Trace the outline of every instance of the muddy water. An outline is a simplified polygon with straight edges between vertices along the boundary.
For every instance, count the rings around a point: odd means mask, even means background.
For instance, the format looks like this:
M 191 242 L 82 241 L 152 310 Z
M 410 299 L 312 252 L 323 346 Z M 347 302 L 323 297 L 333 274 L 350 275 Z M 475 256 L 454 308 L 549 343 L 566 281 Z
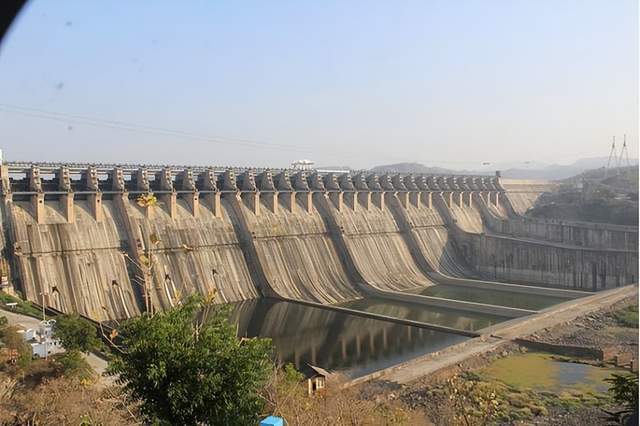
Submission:
M 515 308 L 535 310 L 540 310 L 572 299 L 551 296 L 520 293 L 498 290 L 484 289 L 450 285 L 437 285 L 426 288 L 419 293 L 423 295 L 458 300 L 511 307 Z
M 407 319 L 450 327 L 462 330 L 466 330 L 475 331 L 498 323 L 509 319 L 501 316 L 463 311 L 444 308 L 440 308 L 405 302 L 393 301 L 382 298 L 371 297 L 341 304 L 341 306 L 356 310 L 374 313 L 403 319 Z
M 335 371 L 341 371 L 351 377 L 356 377 L 394 365 L 466 340 L 464 336 L 360 317 L 294 303 L 269 299 L 258 299 L 232 304 L 231 321 L 238 325 L 238 335 L 250 337 L 258 336 L 271 338 L 275 347 L 276 357 L 281 363 L 292 363 L 299 369 L 308 363 Z
M 575 391 L 594 394 L 606 392 L 610 385 L 603 379 L 610 377 L 612 373 L 620 373 L 621 370 L 616 369 L 562 361 L 549 354 L 532 352 L 534 353 L 519 354 L 497 360 L 481 371 L 483 378 L 497 380 L 515 387 L 558 393 Z

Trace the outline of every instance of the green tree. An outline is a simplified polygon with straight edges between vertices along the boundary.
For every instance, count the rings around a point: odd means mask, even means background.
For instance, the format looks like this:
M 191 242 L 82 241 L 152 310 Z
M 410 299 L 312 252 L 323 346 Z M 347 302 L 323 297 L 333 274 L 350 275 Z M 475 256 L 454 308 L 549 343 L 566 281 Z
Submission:
M 613 374 L 610 378 L 604 379 L 611 384 L 609 392 L 615 402 L 623 407 L 623 410 L 616 412 L 607 412 L 611 417 L 611 419 L 622 424 L 638 424 L 639 397 L 638 390 L 639 383 L 637 374 Z
M 186 303 L 170 310 L 153 315 L 146 314 L 125 323 L 121 328 L 122 346 L 109 366 L 108 373 L 120 376 L 119 380 L 135 399 L 140 400 L 142 413 L 150 420 L 168 424 L 254 424 L 264 404 L 259 392 L 267 380 L 273 368 L 271 342 L 267 339 L 239 339 L 236 335 L 236 329 L 228 321 L 228 309 L 217 307 L 199 297 L 192 296 Z
M 77 351 L 80 352 L 89 352 L 98 349 L 101 343 L 98 337 L 96 328 L 89 322 L 82 318 L 78 314 L 62 315 L 57 318 L 54 330 L 55 337 L 59 338 L 64 348 L 69 352 Z

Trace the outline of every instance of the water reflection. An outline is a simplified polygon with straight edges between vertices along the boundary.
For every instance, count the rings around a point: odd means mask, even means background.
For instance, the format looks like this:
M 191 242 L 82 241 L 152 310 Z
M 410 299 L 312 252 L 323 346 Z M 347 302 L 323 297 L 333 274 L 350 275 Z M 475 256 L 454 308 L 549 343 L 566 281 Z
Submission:
M 352 377 L 364 375 L 425 354 L 436 351 L 467 339 L 463 336 L 344 314 L 299 304 L 269 299 L 256 299 L 232 305 L 231 320 L 238 325 L 238 332 L 240 336 L 252 337 L 256 336 L 272 338 L 276 351 L 276 356 L 280 362 L 291 362 L 298 368 L 307 363 L 336 371 L 341 371 Z
M 525 309 L 536 310 L 542 309 L 570 300 L 569 298 L 504 291 L 448 285 L 435 285 L 427 288 L 421 291 L 420 294 L 430 296 L 481 303 Z
M 432 307 L 420 304 L 396 301 L 381 298 L 371 297 L 369 298 L 348 302 L 341 305 L 349 308 L 398 318 L 407 319 L 450 327 L 462 330 L 468 330 L 473 331 L 493 325 L 508 319 L 497 315 L 479 313 L 443 308 Z

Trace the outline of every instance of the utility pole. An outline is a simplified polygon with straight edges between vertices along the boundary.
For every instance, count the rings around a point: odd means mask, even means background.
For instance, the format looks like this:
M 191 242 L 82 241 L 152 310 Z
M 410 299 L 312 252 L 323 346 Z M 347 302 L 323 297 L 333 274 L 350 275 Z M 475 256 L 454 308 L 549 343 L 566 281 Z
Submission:
M 42 337 L 44 340 L 44 344 L 45 360 L 49 359 L 48 358 L 48 336 L 45 334 L 47 333 L 46 328 L 46 320 L 45 299 L 45 295 L 48 294 L 43 291 L 42 293 L 41 291 L 42 301 L 42 315 L 43 317 L 41 329 L 42 331 L 41 339 Z

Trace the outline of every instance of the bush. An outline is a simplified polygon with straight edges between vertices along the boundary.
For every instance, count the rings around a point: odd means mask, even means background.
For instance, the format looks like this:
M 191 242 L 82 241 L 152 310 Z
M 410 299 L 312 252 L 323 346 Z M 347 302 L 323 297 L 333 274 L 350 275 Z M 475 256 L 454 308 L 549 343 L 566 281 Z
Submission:
M 633 328 L 639 328 L 639 320 L 638 305 L 632 305 L 618 311 L 614 314 L 617 321 L 622 325 L 626 327 Z
M 68 351 L 55 357 L 57 364 L 56 369 L 58 373 L 70 378 L 76 378 L 87 381 L 95 379 L 96 374 L 79 351 Z
M 236 328 L 228 323 L 228 309 L 216 307 L 194 295 L 186 303 L 171 310 L 153 315 L 144 314 L 125 323 L 120 331 L 123 346 L 109 365 L 108 372 L 119 376 L 119 380 L 133 397 L 141 402 L 140 409 L 148 420 L 169 424 L 255 424 L 263 405 L 263 400 L 259 395 L 259 391 L 267 380 L 272 368 L 270 340 L 264 339 L 237 339 Z
M 64 348 L 68 351 L 73 351 L 88 352 L 96 350 L 100 347 L 101 342 L 97 336 L 97 330 L 91 323 L 79 317 L 77 314 L 57 316 L 54 331 L 55 337 L 59 338 Z

